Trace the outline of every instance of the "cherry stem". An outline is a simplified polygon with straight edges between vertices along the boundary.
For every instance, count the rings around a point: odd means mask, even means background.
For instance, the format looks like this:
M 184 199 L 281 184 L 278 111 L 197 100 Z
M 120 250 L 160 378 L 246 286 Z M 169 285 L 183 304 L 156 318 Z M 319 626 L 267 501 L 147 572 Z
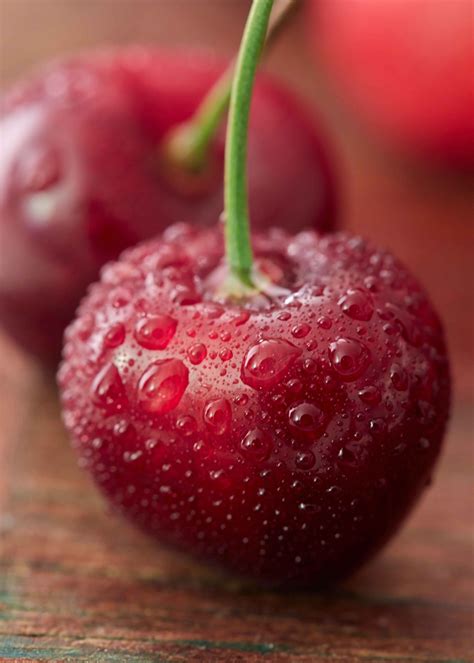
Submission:
M 224 191 L 225 209 L 225 227 L 226 255 L 231 276 L 234 282 L 251 289 L 255 288 L 252 277 L 253 257 L 250 234 L 247 181 L 247 150 L 249 115 L 253 88 L 258 60 L 263 47 L 274 0 L 254 0 L 246 24 L 237 59 L 232 86 L 226 140 L 225 165 L 225 187 Z
M 220 126 L 229 106 L 235 62 L 233 60 L 228 68 L 212 87 L 199 106 L 191 119 L 187 121 L 171 132 L 165 142 L 164 149 L 166 155 L 175 165 L 185 168 L 188 172 L 198 174 L 205 170 L 210 145 Z M 266 50 L 271 46 L 300 0 L 278 0 L 272 13 L 265 43 Z

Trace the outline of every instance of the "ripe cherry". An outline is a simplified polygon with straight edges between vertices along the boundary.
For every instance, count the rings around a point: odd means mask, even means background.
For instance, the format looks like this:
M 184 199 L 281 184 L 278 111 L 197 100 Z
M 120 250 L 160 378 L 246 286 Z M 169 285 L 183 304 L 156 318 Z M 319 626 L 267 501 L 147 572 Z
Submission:
M 170 228 L 163 238 L 127 252 L 121 261 L 106 270 L 80 308 L 78 318 L 69 329 L 60 376 L 65 422 L 83 464 L 119 511 L 159 539 L 235 572 L 271 582 L 298 584 L 325 582 L 344 575 L 360 564 L 390 537 L 429 481 L 440 447 L 448 413 L 449 393 L 448 365 L 440 323 L 420 286 L 393 257 L 343 233 L 326 239 L 310 231 L 292 237 L 281 230 L 253 237 L 256 262 L 269 261 L 288 266 L 278 282 L 279 293 L 270 300 L 250 297 L 241 304 L 216 298 L 211 274 L 221 266 L 224 250 L 220 229 Z M 139 330 L 156 327 L 155 320 L 165 320 L 167 344 L 150 348 L 150 337 Z M 196 299 L 186 306 L 173 303 L 173 293 L 193 277 Z M 127 303 L 118 308 L 113 304 L 118 290 L 128 292 Z M 160 260 L 179 253 L 179 264 Z M 353 292 L 357 292 L 357 306 L 346 305 Z M 110 347 L 110 329 L 121 344 Z
M 81 459 L 115 507 L 150 534 L 167 543 L 234 572 L 266 582 L 293 586 L 326 583 L 346 575 L 374 553 L 393 533 L 429 481 L 441 445 L 449 409 L 449 370 L 441 326 L 423 290 L 398 261 L 357 238 L 342 234 L 323 237 L 312 230 L 292 235 L 279 228 L 254 235 L 250 246 L 245 181 L 245 140 L 253 75 L 273 0 L 255 0 L 241 47 L 233 87 L 226 152 L 225 231 L 180 225 L 169 228 L 161 238 L 126 252 L 120 261 L 102 271 L 102 281 L 92 287 L 68 333 L 59 376 L 65 423 Z M 142 336 L 142 329 L 155 329 L 157 319 L 163 347 L 149 349 L 151 333 Z M 124 341 L 112 348 L 107 340 L 111 331 Z
M 133 47 L 127 50 L 79 56 L 51 64 L 32 78 L 15 86 L 2 100 L 0 119 L 2 150 L 0 158 L 0 323 L 21 345 L 46 360 L 59 356 L 62 335 L 89 283 L 97 277 L 100 267 L 127 247 L 162 232 L 170 223 L 188 219 L 203 227 L 215 223 L 223 207 L 223 177 L 224 133 L 220 128 L 212 142 L 206 165 L 198 175 L 175 164 L 165 149 L 170 134 L 193 116 L 206 94 L 225 69 L 225 63 L 196 53 L 170 53 Z M 264 228 L 274 224 L 300 229 L 308 225 L 325 230 L 334 226 L 335 198 L 333 172 L 320 133 L 292 95 L 262 75 L 257 83 L 252 111 L 249 147 L 250 203 L 255 227 Z
M 474 164 L 474 114 L 472 86 L 472 72 L 474 68 L 474 54 L 472 46 L 472 2 L 468 0 L 441 1 L 428 3 L 424 0 L 383 1 L 377 0 L 311 0 L 309 21 L 312 44 L 317 55 L 323 62 L 339 91 L 360 115 L 388 137 L 395 145 L 442 163 L 471 168 Z

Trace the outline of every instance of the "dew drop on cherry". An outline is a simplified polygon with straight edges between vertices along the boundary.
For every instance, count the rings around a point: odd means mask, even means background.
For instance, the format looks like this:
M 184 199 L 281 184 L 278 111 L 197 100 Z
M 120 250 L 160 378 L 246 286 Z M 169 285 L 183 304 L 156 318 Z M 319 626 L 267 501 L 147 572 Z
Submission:
M 393 386 L 397 391 L 405 391 L 408 387 L 408 375 L 404 368 L 398 364 L 393 364 L 390 371 L 390 379 Z
M 206 424 L 215 434 L 220 435 L 224 434 L 229 428 L 232 413 L 230 404 L 225 398 L 221 398 L 210 401 L 205 405 L 203 418 Z
M 290 408 L 289 413 L 289 421 L 291 426 L 298 431 L 305 433 L 315 433 L 323 427 L 325 423 L 325 418 L 323 412 L 313 404 L 305 402 Z
M 299 469 L 308 470 L 315 466 L 315 457 L 313 453 L 308 450 L 304 450 L 306 451 L 301 451 L 297 452 L 295 459 L 295 464 Z
M 104 347 L 111 349 L 117 348 L 124 343 L 126 332 L 124 325 L 122 323 L 118 323 L 109 328 L 104 337 Z
M 239 326 L 243 325 L 248 321 L 250 317 L 250 313 L 244 310 L 238 313 L 238 314 L 233 320 L 235 326 Z
M 207 354 L 207 349 L 205 345 L 201 343 L 197 343 L 199 344 L 195 344 L 188 349 L 187 354 L 189 361 L 194 365 L 199 365 L 205 358 Z
M 263 340 L 249 348 L 243 361 L 241 373 L 242 382 L 256 389 L 268 389 L 280 382 L 296 359 L 302 353 L 299 349 L 287 341 L 282 339 L 269 339 Z
M 355 380 L 363 374 L 369 364 L 370 358 L 370 352 L 366 346 L 358 340 L 351 338 L 339 338 L 338 340 L 330 344 L 329 353 L 331 363 L 334 369 L 344 380 L 348 381 Z
M 360 289 L 350 289 L 339 301 L 338 303 L 341 309 L 346 315 L 355 320 L 364 321 L 369 321 L 373 314 L 374 309 L 369 294 Z
M 164 414 L 171 411 L 176 408 L 185 392 L 189 381 L 189 373 L 187 368 L 180 360 L 172 358 L 154 362 L 148 366 L 139 379 L 137 387 L 137 399 L 141 409 L 150 414 Z
M 127 401 L 125 390 L 120 374 L 114 363 L 108 363 L 103 367 L 94 380 L 91 387 L 92 397 L 95 404 L 103 409 L 109 414 L 117 412 L 124 406 Z
M 135 339 L 141 347 L 151 350 L 157 350 L 164 349 L 168 346 L 176 331 L 177 325 L 177 321 L 173 318 L 167 315 L 155 315 L 140 319 L 135 327 L 134 334 Z
M 303 324 L 296 325 L 292 328 L 291 333 L 293 337 L 298 338 L 303 338 L 307 336 L 311 330 L 311 326 L 305 323 L 301 323 Z
M 323 316 L 318 319 L 317 323 L 319 327 L 325 330 L 329 330 L 332 326 L 332 321 L 329 317 L 325 316 Z
M 196 431 L 197 425 L 196 419 L 190 415 L 184 415 L 179 417 L 176 422 L 176 426 L 177 430 L 185 436 L 190 436 Z
M 222 361 L 226 361 L 230 360 L 233 356 L 233 351 L 229 349 L 231 348 L 224 348 L 219 352 L 219 356 Z
M 272 443 L 271 438 L 264 432 L 257 428 L 248 432 L 242 440 L 240 447 L 243 455 L 250 460 L 255 461 L 265 461 L 269 456 L 271 451 Z
M 380 390 L 376 387 L 371 385 L 359 390 L 358 395 L 361 401 L 369 405 L 375 405 L 381 402 L 381 395 Z

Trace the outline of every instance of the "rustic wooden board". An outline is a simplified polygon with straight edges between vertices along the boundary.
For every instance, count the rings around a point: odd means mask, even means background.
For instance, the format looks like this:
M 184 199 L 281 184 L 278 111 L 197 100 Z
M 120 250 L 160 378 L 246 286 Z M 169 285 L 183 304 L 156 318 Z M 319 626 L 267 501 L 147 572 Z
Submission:
M 0 612 L 0 660 L 169 661 L 374 661 L 469 661 L 473 650 L 471 601 L 473 596 L 471 530 L 472 512 L 472 425 L 466 404 L 456 408 L 445 455 L 434 484 L 406 528 L 385 552 L 343 587 L 323 595 L 269 593 L 216 576 L 211 571 L 161 549 L 110 514 L 76 464 L 60 424 L 54 385 L 43 375 L 29 371 L 30 389 L 3 382 L 1 398 L 9 394 L 10 407 L 2 413 L 2 424 L 8 423 L 9 458 L 1 473 L 6 500 L 2 514 Z
M 343 586 L 324 594 L 277 594 L 234 582 L 156 546 L 108 512 L 87 477 L 80 473 L 61 426 L 54 382 L 0 336 L 0 661 L 220 662 L 293 661 L 300 663 L 326 661 L 463 663 L 474 660 L 473 615 L 474 584 L 473 517 L 473 435 L 472 260 L 473 252 L 472 193 L 465 179 L 427 172 L 384 151 L 337 104 L 322 76 L 318 85 L 301 41 L 301 17 L 278 45 L 270 65 L 319 105 L 338 154 L 346 225 L 393 248 L 427 284 L 447 323 L 456 383 L 455 405 L 445 453 L 432 487 L 397 539 L 374 561 Z M 13 78 L 42 56 L 107 40 L 119 42 L 155 39 L 161 43 L 205 43 L 228 53 L 237 40 L 247 2 L 241 0 L 0 0 L 2 27 L 0 70 L 3 81 Z

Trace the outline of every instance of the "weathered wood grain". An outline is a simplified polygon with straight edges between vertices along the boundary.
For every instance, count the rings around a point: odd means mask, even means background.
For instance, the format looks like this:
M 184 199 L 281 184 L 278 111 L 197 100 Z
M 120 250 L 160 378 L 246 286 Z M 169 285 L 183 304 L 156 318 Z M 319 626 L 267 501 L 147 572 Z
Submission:
M 301 37 L 303 19 L 299 19 L 277 47 L 269 65 L 320 106 L 339 161 L 345 225 L 393 248 L 427 284 L 447 323 L 456 384 L 455 406 L 445 454 L 433 485 L 400 535 L 382 554 L 345 585 L 327 594 L 280 594 L 260 591 L 221 576 L 156 546 L 109 513 L 87 478 L 78 470 L 60 422 L 54 383 L 0 336 L 0 661 L 215 662 L 397 662 L 464 663 L 474 660 L 473 615 L 474 584 L 473 515 L 473 347 L 472 257 L 473 253 L 472 192 L 466 179 L 431 173 L 386 152 L 335 103 L 330 84 L 312 71 Z M 4 82 L 18 75 L 43 56 L 94 44 L 104 39 L 121 43 L 154 39 L 163 44 L 202 43 L 228 53 L 236 43 L 247 3 L 241 0 L 0 0 L 0 74 Z
M 53 385 L 37 373 L 29 405 L 13 436 L 14 453 L 1 475 L 8 492 L 7 512 L 3 514 L 2 549 L 0 569 L 3 584 L 0 602 L 0 659 L 36 660 L 151 661 L 325 661 L 470 661 L 473 643 L 472 633 L 473 561 L 470 535 L 472 516 L 471 422 L 467 407 L 461 405 L 455 412 L 447 451 L 434 485 L 407 527 L 385 553 L 344 586 L 325 595 L 262 593 L 255 588 L 218 576 L 173 553 L 162 550 L 107 512 L 86 477 L 78 470 L 62 430 Z

